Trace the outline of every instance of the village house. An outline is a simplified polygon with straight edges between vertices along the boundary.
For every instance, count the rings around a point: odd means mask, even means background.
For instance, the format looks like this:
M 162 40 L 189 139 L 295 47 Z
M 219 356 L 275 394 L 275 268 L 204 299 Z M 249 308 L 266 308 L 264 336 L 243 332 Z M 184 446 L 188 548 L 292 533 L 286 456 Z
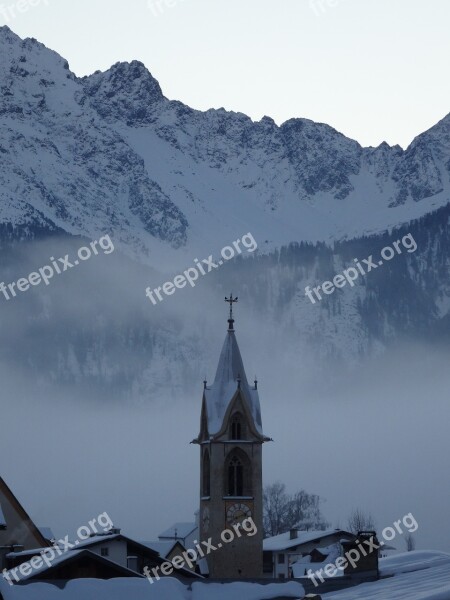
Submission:
M 350 532 L 339 529 L 333 529 L 313 531 L 301 531 L 295 527 L 289 531 L 263 540 L 264 576 L 278 579 L 286 579 L 294 577 L 304 577 L 309 563 L 317 563 L 334 560 L 333 555 L 339 556 L 341 552 L 341 540 L 353 540 L 355 536 Z

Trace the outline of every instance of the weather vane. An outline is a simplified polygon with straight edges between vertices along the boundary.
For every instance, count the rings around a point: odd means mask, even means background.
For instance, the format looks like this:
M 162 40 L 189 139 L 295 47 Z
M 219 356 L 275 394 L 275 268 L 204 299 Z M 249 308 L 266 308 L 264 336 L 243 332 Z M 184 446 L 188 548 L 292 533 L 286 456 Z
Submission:
M 232 292 L 229 298 L 225 297 L 225 302 L 229 303 L 230 307 L 230 312 L 229 319 L 230 329 L 232 329 L 233 317 L 233 304 L 238 302 L 238 297 L 233 298 Z

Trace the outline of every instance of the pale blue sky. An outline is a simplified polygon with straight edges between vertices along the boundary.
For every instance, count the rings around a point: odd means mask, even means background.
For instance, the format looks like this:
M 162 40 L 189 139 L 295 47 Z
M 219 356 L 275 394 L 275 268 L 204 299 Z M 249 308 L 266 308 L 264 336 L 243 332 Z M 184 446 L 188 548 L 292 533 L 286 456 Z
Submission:
M 364 145 L 376 145 L 384 140 L 406 146 L 413 138 L 450 112 L 450 80 L 448 76 L 450 5 L 448 0 L 219 0 L 22 0 L 22 14 L 18 10 L 18 0 L 0 0 L 0 24 L 8 24 L 18 35 L 35 37 L 64 56 L 78 76 L 105 69 L 117 61 L 137 59 L 142 61 L 159 81 L 166 96 L 199 109 L 222 107 L 246 113 L 256 120 L 267 114 L 280 123 L 292 117 L 305 117 L 328 123 Z M 5 7 L 12 7 L 17 16 L 5 18 Z

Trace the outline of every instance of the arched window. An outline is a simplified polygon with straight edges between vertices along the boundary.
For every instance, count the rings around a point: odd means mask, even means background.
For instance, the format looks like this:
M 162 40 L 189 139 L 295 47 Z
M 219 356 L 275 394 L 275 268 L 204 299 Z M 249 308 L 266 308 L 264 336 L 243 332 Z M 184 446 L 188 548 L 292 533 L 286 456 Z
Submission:
M 230 461 L 228 467 L 228 495 L 233 496 L 242 496 L 243 494 L 244 472 L 243 465 L 241 461 L 237 457 L 233 457 Z
M 206 451 L 203 457 L 202 483 L 202 496 L 210 496 L 210 458 L 209 453 L 210 452 Z
M 245 432 L 242 415 L 239 413 L 233 414 L 230 424 L 230 440 L 242 440 L 245 436 Z
M 225 464 L 225 479 L 224 483 L 225 491 L 225 495 L 230 496 L 250 496 L 252 492 L 252 474 L 251 463 L 247 455 L 241 449 L 235 449 L 230 454 Z

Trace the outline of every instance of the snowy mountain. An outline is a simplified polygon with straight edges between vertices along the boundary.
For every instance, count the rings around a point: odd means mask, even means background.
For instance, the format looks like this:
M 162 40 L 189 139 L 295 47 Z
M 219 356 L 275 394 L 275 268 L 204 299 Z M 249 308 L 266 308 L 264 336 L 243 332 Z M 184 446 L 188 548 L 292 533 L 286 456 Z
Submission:
M 255 123 L 248 116 L 219 109 L 200 112 L 165 98 L 158 83 L 141 62 L 118 63 L 106 72 L 79 79 L 70 70 L 66 60 L 33 39 L 22 40 L 6 27 L 0 28 L 1 66 L 1 150 L 2 161 L 1 222 L 52 226 L 91 238 L 108 231 L 139 256 L 155 248 L 155 241 L 171 247 L 197 247 L 200 241 L 216 246 L 217 236 L 227 242 L 250 229 L 256 238 L 278 246 L 294 241 L 313 241 L 352 237 L 407 222 L 447 203 L 450 183 L 450 114 L 427 133 L 418 136 L 407 150 L 382 144 L 379 148 L 364 148 L 328 126 L 303 119 L 291 119 L 279 127 L 268 116 Z
M 37 245 L 57 240 L 63 246 L 109 234 L 123 257 L 115 263 L 115 276 L 100 278 L 109 298 L 116 296 L 117 284 L 133 273 L 132 310 L 119 313 L 95 292 L 86 300 L 83 285 L 88 270 L 43 289 L 37 289 L 8 308 L 11 322 L 22 321 L 21 333 L 13 332 L 15 352 L 7 352 L 1 359 L 28 365 L 56 380 L 91 378 L 146 390 L 198 376 L 210 352 L 200 344 L 200 331 L 209 326 L 202 310 L 192 318 L 200 327 L 183 323 L 181 335 L 170 307 L 152 315 L 144 291 L 150 277 L 156 286 L 192 264 L 195 257 L 206 257 L 250 231 L 259 243 L 258 256 L 231 264 L 201 282 L 202 290 L 183 290 L 185 302 L 210 294 L 214 299 L 233 286 L 269 324 L 267 336 L 280 342 L 285 334 L 295 352 L 312 339 L 316 350 L 348 363 L 386 347 L 403 336 L 429 340 L 432 335 L 447 340 L 450 289 L 449 284 L 450 115 L 416 138 L 406 150 L 382 144 L 377 148 L 364 148 L 327 125 L 294 118 L 278 126 L 269 116 L 255 123 L 248 116 L 219 109 L 201 112 L 165 98 L 159 84 L 141 62 L 118 63 L 105 72 L 78 79 L 62 57 L 33 39 L 21 39 L 5 26 L 0 29 L 0 244 L 9 262 L 2 267 L 2 280 L 9 281 L 36 267 Z M 354 257 L 365 258 L 396 238 L 395 227 L 405 235 L 413 228 L 417 236 L 418 254 L 402 256 L 346 290 L 313 307 L 304 297 L 304 286 L 319 283 L 344 269 Z M 70 288 L 77 310 L 82 304 L 85 328 L 60 333 L 71 309 L 55 299 Z M 38 346 L 48 340 L 38 358 L 23 341 L 31 330 Z M 124 361 L 120 350 L 125 343 L 141 359 Z M 27 314 L 26 327 L 20 315 Z

